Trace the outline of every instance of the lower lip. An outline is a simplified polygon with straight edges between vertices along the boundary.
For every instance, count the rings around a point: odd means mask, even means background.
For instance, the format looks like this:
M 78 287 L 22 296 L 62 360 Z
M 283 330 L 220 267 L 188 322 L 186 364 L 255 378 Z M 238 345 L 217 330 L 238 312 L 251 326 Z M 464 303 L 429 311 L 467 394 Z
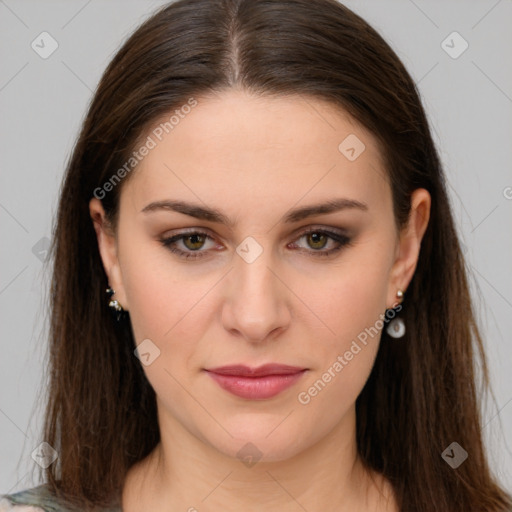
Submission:
M 305 372 L 304 370 L 294 374 L 284 375 L 272 375 L 256 377 L 230 376 L 207 372 L 223 389 L 239 397 L 254 400 L 259 400 L 271 398 L 277 395 L 297 382 Z

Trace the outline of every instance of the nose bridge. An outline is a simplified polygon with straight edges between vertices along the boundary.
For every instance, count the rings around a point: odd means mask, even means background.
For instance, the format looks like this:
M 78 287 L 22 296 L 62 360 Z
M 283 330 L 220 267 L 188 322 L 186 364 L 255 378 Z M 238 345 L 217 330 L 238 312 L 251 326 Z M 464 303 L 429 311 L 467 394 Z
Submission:
M 250 237 L 244 241 L 238 246 L 234 261 L 234 267 L 230 277 L 230 283 L 229 292 L 224 305 L 223 317 L 224 327 L 231 331 L 237 331 L 242 336 L 251 341 L 262 341 L 273 331 L 288 324 L 290 315 L 287 307 L 286 292 L 281 281 L 274 276 L 272 253 Z
M 240 286 L 249 290 L 256 288 L 272 286 L 272 272 L 268 269 L 274 264 L 270 243 L 266 243 L 260 236 L 258 242 L 253 236 L 248 236 L 240 243 L 236 249 L 237 254 L 234 261 L 235 266 L 234 273 L 238 281 Z
M 270 254 L 264 252 L 252 262 L 248 262 L 240 257 L 235 265 L 235 279 L 241 292 L 251 298 L 252 301 L 263 302 L 268 302 L 275 299 L 274 295 L 275 291 L 275 278 L 273 274 L 270 270 L 272 264 Z

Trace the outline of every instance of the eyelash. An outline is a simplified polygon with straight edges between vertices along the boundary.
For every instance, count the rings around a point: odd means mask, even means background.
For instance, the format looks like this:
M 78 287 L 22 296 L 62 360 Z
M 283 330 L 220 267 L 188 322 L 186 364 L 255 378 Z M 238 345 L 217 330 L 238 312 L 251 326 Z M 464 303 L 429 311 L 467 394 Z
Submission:
M 295 240 L 299 240 L 305 236 L 312 233 L 324 235 L 340 244 L 333 249 L 327 250 L 313 250 L 309 251 L 305 250 L 300 251 L 305 251 L 316 257 L 327 257 L 339 251 L 343 248 L 351 245 L 351 238 L 345 235 L 323 229 L 316 229 L 312 228 L 301 233 Z M 204 254 L 208 251 L 183 251 L 173 246 L 174 243 L 190 236 L 197 235 L 214 240 L 208 233 L 197 231 L 191 231 L 189 232 L 185 232 L 166 238 L 161 239 L 160 241 L 162 245 L 180 257 L 186 259 L 193 258 L 195 259 L 204 257 Z

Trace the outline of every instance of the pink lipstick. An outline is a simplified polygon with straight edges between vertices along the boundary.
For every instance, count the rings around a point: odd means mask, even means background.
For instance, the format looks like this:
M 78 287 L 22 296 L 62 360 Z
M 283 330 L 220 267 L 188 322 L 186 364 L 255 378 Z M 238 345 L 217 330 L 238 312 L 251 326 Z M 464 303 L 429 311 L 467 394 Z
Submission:
M 251 368 L 244 365 L 235 365 L 219 367 L 206 370 L 209 375 L 225 390 L 239 397 L 254 400 L 259 400 L 271 398 L 275 396 L 291 386 L 300 379 L 307 369 L 298 367 L 278 364 L 268 364 L 255 368 Z

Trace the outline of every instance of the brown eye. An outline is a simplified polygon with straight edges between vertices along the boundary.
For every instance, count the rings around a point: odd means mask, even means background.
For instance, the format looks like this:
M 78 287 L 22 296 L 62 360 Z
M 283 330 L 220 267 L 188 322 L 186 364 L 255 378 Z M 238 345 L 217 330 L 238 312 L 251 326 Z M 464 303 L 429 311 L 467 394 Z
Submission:
M 302 233 L 296 241 L 291 245 L 300 250 L 315 256 L 329 256 L 339 251 L 343 248 L 351 244 L 351 238 L 344 234 L 317 228 L 314 228 Z M 303 239 L 302 246 L 299 242 Z
M 188 249 L 192 250 L 196 250 L 202 248 L 206 239 L 206 237 L 200 234 L 192 234 L 182 238 L 183 243 Z
M 314 232 L 307 235 L 306 236 L 309 244 L 311 248 L 316 249 L 322 249 L 326 246 L 328 239 L 328 238 L 325 234 L 318 232 Z
M 206 233 L 200 232 L 190 232 L 186 233 L 182 233 L 168 238 L 161 239 L 160 241 L 162 245 L 180 257 L 185 258 L 201 258 L 207 256 L 208 251 L 202 249 L 208 249 L 207 243 L 209 240 L 213 247 L 214 242 L 213 238 Z

